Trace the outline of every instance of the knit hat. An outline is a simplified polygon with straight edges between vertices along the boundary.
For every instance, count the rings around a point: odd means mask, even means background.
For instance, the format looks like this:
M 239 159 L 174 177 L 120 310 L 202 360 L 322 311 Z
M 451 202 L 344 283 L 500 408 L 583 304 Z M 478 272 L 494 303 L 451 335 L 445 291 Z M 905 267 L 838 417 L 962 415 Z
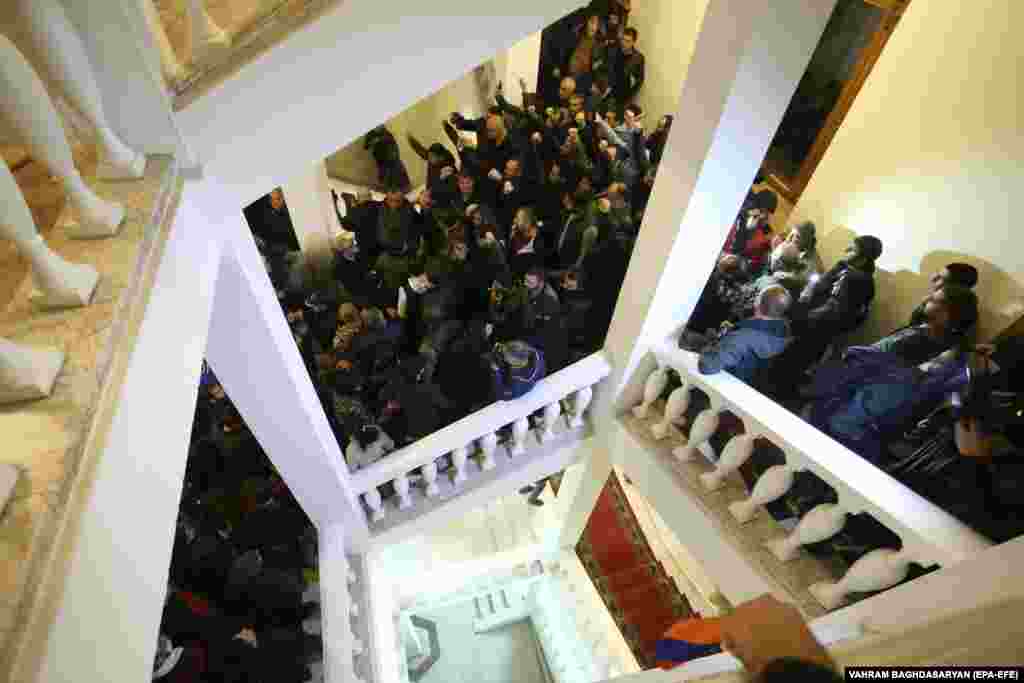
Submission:
M 759 208 L 773 214 L 777 208 L 778 204 L 778 198 L 772 191 L 765 189 L 754 194 L 753 200 L 755 208 Z
M 868 235 L 863 235 L 854 239 L 854 243 L 857 247 L 858 253 L 870 261 L 873 262 L 881 256 L 883 249 L 882 241 L 876 237 Z

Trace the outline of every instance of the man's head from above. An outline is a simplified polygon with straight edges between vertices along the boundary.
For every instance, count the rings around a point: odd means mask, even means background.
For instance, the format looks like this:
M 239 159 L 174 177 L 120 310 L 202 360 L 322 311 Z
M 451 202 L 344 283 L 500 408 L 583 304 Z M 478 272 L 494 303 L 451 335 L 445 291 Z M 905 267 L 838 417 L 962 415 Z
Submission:
M 460 192 L 464 194 L 470 194 L 474 191 L 475 181 L 471 174 L 467 172 L 460 172 L 457 178 L 457 184 Z
M 813 250 L 816 246 L 816 227 L 814 223 L 809 221 L 805 221 L 792 228 L 786 237 L 786 242 L 795 245 L 798 252 L 807 252 Z
M 591 85 L 591 93 L 594 95 L 600 95 L 605 93 L 609 87 L 609 79 L 605 74 L 597 75 Z
M 280 211 L 284 209 L 285 205 L 285 201 L 282 189 L 280 188 L 276 188 L 270 192 L 269 198 L 270 206 L 275 210 Z
M 545 285 L 546 271 L 542 266 L 534 266 L 529 269 L 525 276 L 524 282 L 527 288 L 532 292 L 537 292 L 543 289 Z
M 760 291 L 755 302 L 755 315 L 760 318 L 779 319 L 784 318 L 791 305 L 792 301 L 791 296 L 784 286 L 776 285 L 771 285 Z
M 574 78 L 570 77 L 566 77 L 561 80 L 559 87 L 559 97 L 562 102 L 567 102 L 572 95 L 576 93 L 577 84 Z
M 743 262 L 736 254 L 727 254 L 720 257 L 717 266 L 717 270 L 720 275 L 730 279 L 734 279 L 740 277 L 743 273 Z
M 401 190 L 395 187 L 390 187 L 386 189 L 384 203 L 385 207 L 394 210 L 400 208 L 405 201 L 405 197 Z
M 882 255 L 883 247 L 881 240 L 876 237 L 868 235 L 864 235 L 856 237 L 847 249 L 845 254 L 848 265 L 863 270 L 873 270 L 875 261 Z
M 609 126 L 615 128 L 618 124 L 618 117 L 617 112 L 614 107 L 608 107 L 605 112 L 604 117 L 606 121 Z
M 950 263 L 932 275 L 930 282 L 933 291 L 940 289 L 947 284 L 955 284 L 969 289 L 973 289 L 977 283 L 979 278 L 977 269 L 969 264 L 963 263 Z
M 504 177 L 507 179 L 519 178 L 521 175 L 522 163 L 520 159 L 516 158 L 510 158 L 505 162 L 504 169 Z
M 448 251 L 449 257 L 454 261 L 461 262 L 465 261 L 468 255 L 468 247 L 463 239 L 450 238 Z
M 526 207 L 522 207 L 517 210 L 514 218 L 513 227 L 516 232 L 528 239 L 532 239 L 536 236 L 538 226 L 532 210 Z
M 638 33 L 636 29 L 632 27 L 627 27 L 623 32 L 620 42 L 622 50 L 625 54 L 630 54 L 632 53 L 638 38 Z
M 639 121 L 642 118 L 643 112 L 642 108 L 638 105 L 630 104 L 624 108 L 623 121 L 628 128 L 633 128 Z
M 971 289 L 955 284 L 949 283 L 932 292 L 925 303 L 924 314 L 929 326 L 938 331 L 961 331 L 965 330 L 976 322 L 978 315 L 978 303 L 976 294 Z
M 596 14 L 589 14 L 587 17 L 584 29 L 586 36 L 592 38 L 596 36 L 600 28 L 600 17 Z
M 593 195 L 593 183 L 592 178 L 588 175 L 584 175 L 579 178 L 576 188 L 576 200 L 587 200 Z
M 585 103 L 585 99 L 582 95 L 574 94 L 569 97 L 569 112 L 572 117 L 575 117 L 584 111 Z

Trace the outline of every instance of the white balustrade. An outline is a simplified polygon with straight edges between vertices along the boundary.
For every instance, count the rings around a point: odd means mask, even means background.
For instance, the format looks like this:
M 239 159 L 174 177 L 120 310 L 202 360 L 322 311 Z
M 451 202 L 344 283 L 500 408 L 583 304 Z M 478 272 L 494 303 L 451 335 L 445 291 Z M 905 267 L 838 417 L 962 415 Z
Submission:
M 90 238 L 111 236 L 117 232 L 125 216 L 124 207 L 101 199 L 87 186 L 74 164 L 72 153 L 57 113 L 42 82 L 23 55 L 7 37 L 0 35 L 0 92 L 4 93 L 0 100 L 0 128 L 13 131 L 17 139 L 27 145 L 32 156 L 45 164 L 51 172 L 59 177 L 71 203 L 77 211 L 79 222 L 76 228 L 68 228 L 71 237 Z
M 163 21 L 155 4 L 155 0 L 142 0 L 146 24 L 153 38 L 160 56 L 162 73 L 167 81 L 173 85 L 185 77 L 186 71 L 169 41 Z
M 360 638 L 354 637 L 352 639 L 352 652 L 354 656 L 360 656 L 365 652 L 364 646 Z
M 382 498 L 379 491 L 375 486 L 363 493 L 364 501 L 371 512 L 371 517 L 372 521 L 380 521 L 384 519 L 385 515 Z
M 545 406 L 543 414 L 543 429 L 540 435 L 540 442 L 547 442 L 555 438 L 555 427 L 561 414 L 561 403 L 557 401 Z
M 690 387 L 685 381 L 681 386 L 672 391 L 667 401 L 663 420 L 652 426 L 651 431 L 656 440 L 664 439 L 671 433 L 677 433 L 677 427 L 684 415 L 689 405 L 690 395 Z
M 790 534 L 784 538 L 765 542 L 765 545 L 776 558 L 783 562 L 787 562 L 796 557 L 798 550 L 801 546 L 819 542 L 830 538 L 839 532 L 845 524 L 847 513 L 839 504 L 827 503 L 816 506 L 805 515 Z
M 463 446 L 455 449 L 451 452 L 453 468 L 455 470 L 453 478 L 453 483 L 458 484 L 465 482 L 468 478 L 466 471 L 466 467 L 469 453 L 467 447 Z
M 729 505 L 730 512 L 741 524 L 754 518 L 761 507 L 787 494 L 798 471 L 808 471 L 826 482 L 837 493 L 838 503 L 815 506 L 787 536 L 762 543 L 783 563 L 795 557 L 800 546 L 828 539 L 842 529 L 848 514 L 866 512 L 898 536 L 902 544 L 902 551 L 878 550 L 861 557 L 840 582 L 815 584 L 811 590 L 817 600 L 830 610 L 841 604 L 849 593 L 884 589 L 906 578 L 909 563 L 948 566 L 972 557 L 993 545 L 990 541 L 797 416 L 729 374 L 704 375 L 698 371 L 697 355 L 665 342 L 651 348 L 658 366 L 645 381 L 642 403 L 634 408 L 634 415 L 648 417 L 651 406 L 665 389 L 670 368 L 679 374 L 684 387 L 673 392 L 660 423 L 653 425 L 656 437 L 668 434 L 678 419 L 684 393 L 697 389 L 707 394 L 711 405 L 694 420 L 686 446 L 671 451 L 676 458 L 686 461 L 710 447 L 708 441 L 720 425 L 720 413 L 728 411 L 743 422 L 745 433 L 731 438 L 712 471 L 700 475 L 701 490 L 715 491 L 751 457 L 756 439 L 766 438 L 786 453 L 786 464 L 769 468 L 757 479 L 748 498 Z
M 392 481 L 398 498 L 398 508 L 404 510 L 412 506 L 412 501 L 410 495 L 410 483 L 407 475 L 402 475 L 397 477 Z
M 440 495 L 440 490 L 437 484 L 438 470 L 436 461 L 432 461 L 421 465 L 420 472 L 425 484 L 425 495 L 428 497 L 434 497 Z
M 0 404 L 41 398 L 49 396 L 65 359 L 63 352 L 53 349 L 34 349 L 19 345 L 0 337 Z
M 888 588 L 904 580 L 907 576 L 912 559 L 907 553 L 892 549 L 882 548 L 867 553 L 853 564 L 838 583 L 816 583 L 809 587 L 809 591 L 818 602 L 827 609 L 835 609 L 843 604 L 849 593 L 878 591 Z
M 571 417 L 569 421 L 570 428 L 575 429 L 580 428 L 584 425 L 583 416 L 593 397 L 593 390 L 589 385 L 576 391 L 573 396 L 572 403 Z
M 510 451 L 510 456 L 518 456 L 526 454 L 527 436 L 530 430 L 530 425 L 528 416 L 524 416 L 513 423 L 512 428 L 512 432 L 513 436 Z
M 481 469 L 485 471 L 493 470 L 497 465 L 494 456 L 498 443 L 497 433 L 489 432 L 478 439 L 478 447 L 482 456 Z
M 360 612 L 359 606 L 357 602 L 351 600 L 349 607 L 350 616 L 353 618 L 357 618 L 359 616 Z
M 644 386 L 643 399 L 641 404 L 633 408 L 633 413 L 635 417 L 642 419 L 647 417 L 651 406 L 656 402 L 667 385 L 669 376 L 669 372 L 667 367 L 662 366 L 657 368 L 647 379 Z
M 732 438 L 724 448 L 721 456 L 712 472 L 705 473 L 700 476 L 700 480 L 705 488 L 710 491 L 716 490 L 722 487 L 727 477 L 738 470 L 752 455 L 757 436 L 746 434 L 740 434 Z
M 378 490 L 380 486 L 392 481 L 397 497 L 397 507 L 401 510 L 415 508 L 423 499 L 440 497 L 442 484 L 438 482 L 437 459 L 450 453 L 452 463 L 451 486 L 466 484 L 482 470 L 493 470 L 500 467 L 516 467 L 515 463 L 540 444 L 549 442 L 559 434 L 556 428 L 561 415 L 563 400 L 568 406 L 569 427 L 577 428 L 583 425 L 583 415 L 593 397 L 593 386 L 609 374 L 611 369 L 603 353 L 595 353 L 543 379 L 528 394 L 513 400 L 496 402 L 352 474 L 353 489 L 362 495 L 371 523 L 384 520 L 387 512 Z M 498 458 L 498 431 L 511 424 L 513 438 L 507 445 L 510 458 Z M 537 441 L 533 441 L 530 416 L 539 412 L 544 416 L 537 426 Z M 409 474 L 418 472 L 422 476 L 426 488 L 410 487 Z M 471 454 L 479 450 L 479 468 L 469 464 Z
M 730 513 L 741 523 L 749 522 L 755 517 L 758 509 L 762 506 L 779 499 L 793 487 L 795 470 L 787 465 L 777 465 L 767 469 L 758 479 L 749 497 L 745 500 L 735 502 L 729 505 Z
M 688 436 L 686 445 L 677 447 L 672 451 L 676 458 L 682 462 L 691 461 L 696 455 L 701 446 L 707 443 L 717 430 L 720 422 L 720 411 L 713 406 L 702 411 L 696 418 Z

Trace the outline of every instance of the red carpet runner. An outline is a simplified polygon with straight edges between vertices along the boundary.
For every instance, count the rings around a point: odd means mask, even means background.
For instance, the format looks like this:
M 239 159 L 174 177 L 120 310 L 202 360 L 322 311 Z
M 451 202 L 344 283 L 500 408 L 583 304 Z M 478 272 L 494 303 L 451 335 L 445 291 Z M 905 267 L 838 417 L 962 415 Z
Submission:
M 693 610 L 651 550 L 614 472 L 601 492 L 576 551 L 583 565 L 641 666 L 646 669 L 655 667 L 655 643 L 671 625 L 680 619 L 693 615 Z

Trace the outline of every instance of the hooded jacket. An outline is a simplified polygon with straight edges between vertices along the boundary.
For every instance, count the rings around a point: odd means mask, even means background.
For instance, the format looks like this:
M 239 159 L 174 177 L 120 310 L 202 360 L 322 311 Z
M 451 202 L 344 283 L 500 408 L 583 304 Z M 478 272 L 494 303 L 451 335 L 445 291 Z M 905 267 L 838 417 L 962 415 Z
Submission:
M 783 351 L 789 340 L 789 327 L 787 322 L 782 319 L 751 318 L 740 322 L 720 339 L 718 343 L 700 354 L 698 366 L 699 371 L 704 374 L 713 374 L 724 370 L 729 372 L 744 382 L 750 382 L 760 368 L 766 365 L 769 360 Z

